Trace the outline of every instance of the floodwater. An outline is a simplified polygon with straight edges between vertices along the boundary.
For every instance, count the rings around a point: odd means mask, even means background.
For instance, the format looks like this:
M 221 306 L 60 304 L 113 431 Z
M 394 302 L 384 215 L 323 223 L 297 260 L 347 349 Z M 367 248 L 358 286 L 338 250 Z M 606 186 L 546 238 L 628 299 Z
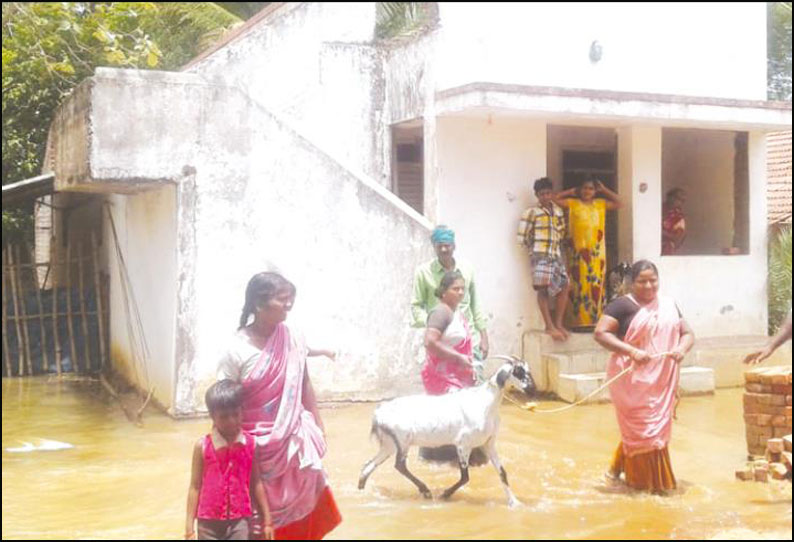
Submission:
M 369 439 L 370 419 L 375 404 L 357 404 L 323 409 L 330 447 L 325 463 L 344 521 L 328 538 L 341 539 L 470 538 L 474 539 L 615 538 L 637 539 L 670 538 L 790 539 L 792 530 L 792 492 L 790 482 L 755 483 L 734 481 L 734 470 L 744 464 L 745 450 L 740 389 L 720 390 L 716 395 L 682 399 L 669 453 L 682 490 L 668 497 L 633 494 L 606 485 L 602 477 L 619 437 L 612 407 L 608 404 L 580 406 L 558 414 L 529 413 L 506 403 L 502 408 L 502 423 L 497 448 L 516 496 L 524 504 L 515 510 L 509 510 L 497 475 L 491 466 L 471 469 L 471 481 L 448 502 L 423 500 L 412 483 L 397 473 L 390 459 L 372 474 L 364 491 L 356 489 L 360 466 L 376 452 L 376 444 Z M 192 442 L 210 428 L 207 419 L 175 421 L 149 408 L 142 428 L 134 427 L 96 383 L 38 377 L 2 380 L 2 535 L 4 539 L 180 539 L 183 531 Z M 457 480 L 458 470 L 422 464 L 412 451 L 408 467 L 437 494 Z M 6 448 L 40 443 L 42 438 L 74 444 L 72 449 L 10 453 Z M 544 401 L 542 409 L 559 405 Z

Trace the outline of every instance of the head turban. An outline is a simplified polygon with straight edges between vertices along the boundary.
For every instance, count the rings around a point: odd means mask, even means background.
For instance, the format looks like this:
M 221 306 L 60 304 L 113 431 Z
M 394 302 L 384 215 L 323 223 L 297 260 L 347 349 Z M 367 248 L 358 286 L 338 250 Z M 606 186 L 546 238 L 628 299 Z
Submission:
M 433 244 L 444 243 L 455 244 L 455 236 L 454 231 L 449 228 L 445 225 L 438 225 L 433 231 L 431 235 L 431 240 Z

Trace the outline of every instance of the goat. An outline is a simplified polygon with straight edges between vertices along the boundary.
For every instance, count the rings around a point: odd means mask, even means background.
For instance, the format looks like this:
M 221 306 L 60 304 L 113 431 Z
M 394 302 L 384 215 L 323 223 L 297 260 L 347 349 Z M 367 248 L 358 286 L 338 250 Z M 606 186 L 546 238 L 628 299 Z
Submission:
M 528 395 L 535 394 L 536 387 L 526 362 L 514 357 L 493 356 L 507 360 L 489 380 L 478 386 L 436 396 L 426 395 L 415 395 L 394 399 L 380 405 L 373 414 L 372 433 L 379 440 L 380 448 L 376 455 L 362 467 L 358 488 L 363 489 L 368 478 L 376 468 L 396 452 L 395 468 L 415 485 L 426 499 L 432 496 L 427 486 L 409 471 L 406 464 L 407 452 L 413 445 L 433 447 L 452 444 L 457 448 L 461 479 L 443 492 L 442 498 L 447 499 L 469 480 L 468 468 L 471 449 L 482 445 L 491 462 L 498 473 L 510 507 L 520 504 L 509 487 L 506 472 L 501 464 L 496 451 L 495 443 L 500 421 L 498 410 L 507 387 L 516 388 Z
M 607 272 L 607 294 L 606 303 L 610 302 L 617 298 L 630 292 L 631 284 L 631 264 L 627 262 L 621 262 Z

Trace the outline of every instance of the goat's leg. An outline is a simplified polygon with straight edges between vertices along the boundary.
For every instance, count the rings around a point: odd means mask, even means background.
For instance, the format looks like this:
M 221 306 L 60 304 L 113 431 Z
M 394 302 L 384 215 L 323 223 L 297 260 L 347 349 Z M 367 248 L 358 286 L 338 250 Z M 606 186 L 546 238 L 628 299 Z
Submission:
M 374 470 L 394 453 L 395 448 L 391 441 L 383 441 L 379 450 L 375 457 L 366 463 L 362 468 L 358 484 L 358 489 L 364 489 L 367 480 Z
M 521 504 L 515 496 L 509 486 L 506 472 L 499 459 L 495 445 L 495 439 L 491 438 L 485 445 L 485 449 L 491 462 L 499 475 L 503 488 L 507 497 L 509 507 L 513 508 Z
M 413 483 L 414 483 L 425 498 L 432 498 L 432 495 L 427 486 L 422 481 L 417 478 L 407 469 L 406 460 L 407 452 L 400 450 L 397 454 L 395 464 L 396 469 Z
M 471 448 L 458 446 L 457 450 L 458 452 L 459 464 L 461 473 L 461 477 L 458 482 L 443 492 L 442 499 L 448 499 L 452 494 L 469 481 L 468 464 Z

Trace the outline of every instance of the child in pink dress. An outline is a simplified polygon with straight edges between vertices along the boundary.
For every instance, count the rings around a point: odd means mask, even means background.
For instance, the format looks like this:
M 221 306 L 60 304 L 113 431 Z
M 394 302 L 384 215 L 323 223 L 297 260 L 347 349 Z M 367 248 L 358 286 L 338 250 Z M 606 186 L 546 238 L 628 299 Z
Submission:
M 249 524 L 253 511 L 251 495 L 255 497 L 264 524 L 262 530 L 266 539 L 273 539 L 273 527 L 262 481 L 254 455 L 255 444 L 253 436 L 241 430 L 242 408 L 242 386 L 231 380 L 219 380 L 207 390 L 205 399 L 213 424 L 212 432 L 198 440 L 194 446 L 191 482 L 188 495 L 185 539 L 193 539 L 196 535 L 194 524 L 198 519 L 198 540 L 249 540 Z

